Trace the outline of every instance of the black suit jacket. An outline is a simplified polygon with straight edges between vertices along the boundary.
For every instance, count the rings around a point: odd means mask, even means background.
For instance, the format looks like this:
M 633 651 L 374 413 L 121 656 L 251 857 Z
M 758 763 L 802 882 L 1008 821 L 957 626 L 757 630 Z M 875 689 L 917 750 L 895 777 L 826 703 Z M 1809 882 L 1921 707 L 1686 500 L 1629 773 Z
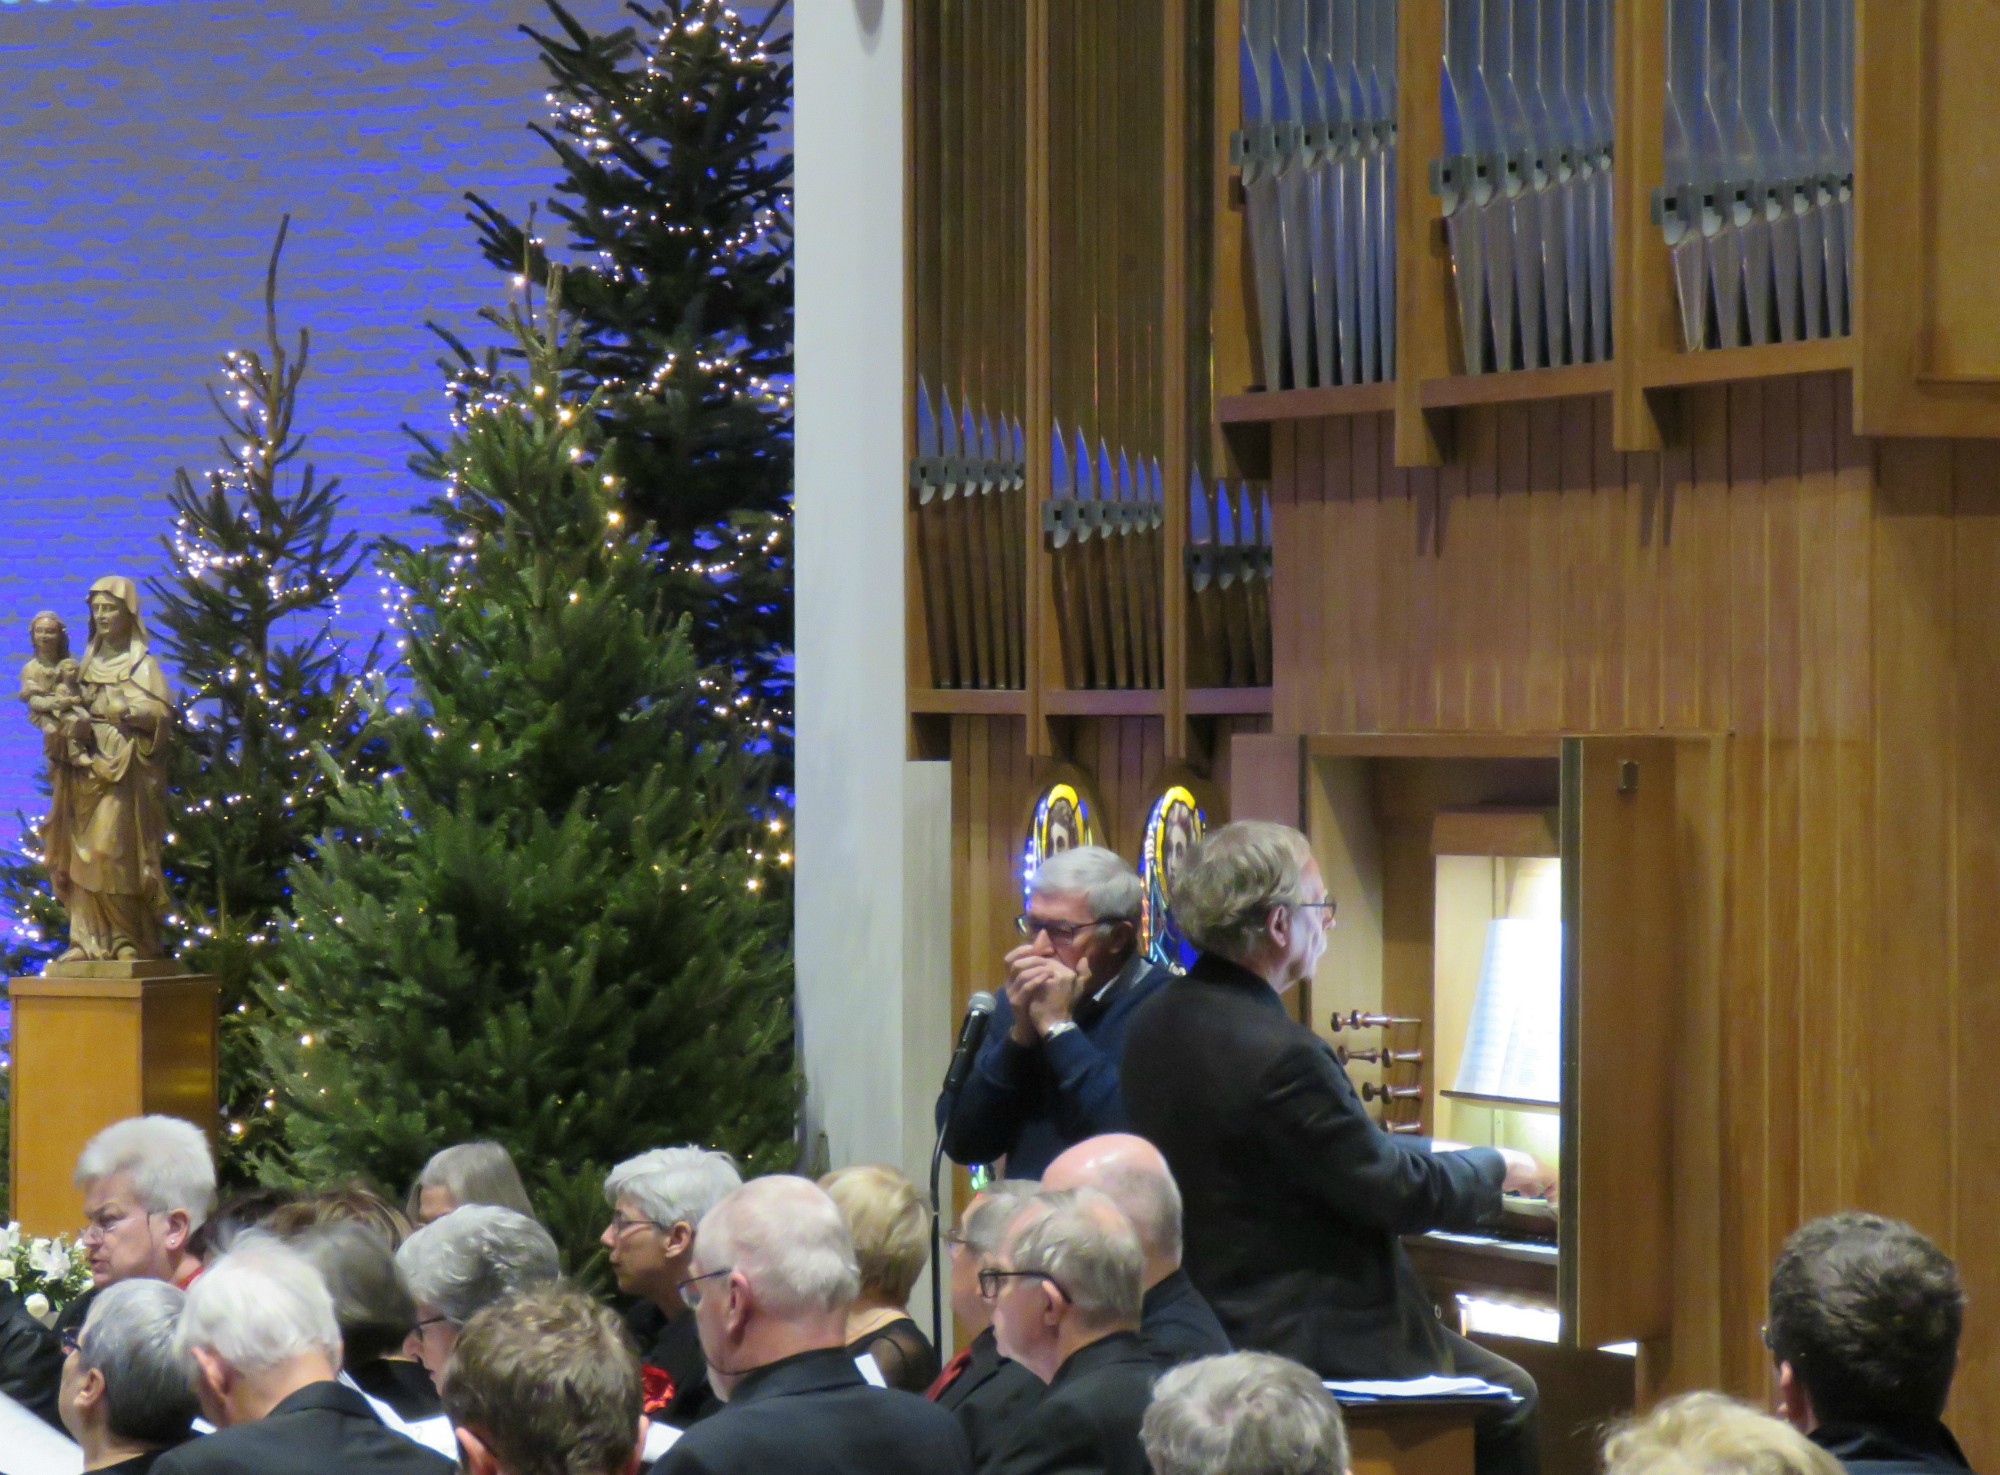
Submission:
M 1286 1355 L 1329 1377 L 1401 1378 L 1445 1370 L 1449 1361 L 1435 1309 L 1402 1250 L 1398 1236 L 1439 1228 L 1470 1227 L 1497 1211 L 1505 1162 L 1486 1148 L 1440 1154 L 1384 1132 L 1374 1123 L 1327 1045 L 1287 1015 L 1277 994 L 1259 976 L 1219 958 L 1203 954 L 1188 975 L 1167 985 L 1136 1014 L 1128 1036 L 1122 1079 L 1132 1128 L 1159 1146 L 1186 1201 L 1183 1267 L 1210 1304 L 1234 1346 Z
M 986 1471 L 1008 1439 L 1012 1437 L 1025 1414 L 1041 1401 L 1046 1387 L 1029 1369 L 1000 1355 L 992 1328 L 980 1332 L 968 1346 L 969 1360 L 955 1379 L 939 1392 L 934 1402 L 954 1414 L 966 1436 L 975 1470 Z
M 453 1475 L 454 1463 L 383 1425 L 361 1393 L 334 1382 L 318 1382 L 292 1393 L 261 1420 L 232 1426 L 192 1440 L 159 1457 L 150 1475 Z
M 1967 1475 L 1969 1465 L 1953 1434 L 1941 1421 L 1918 1420 L 1899 1427 L 1845 1423 L 1819 1424 L 1809 1437 L 1837 1457 L 1850 1475 Z
M 37 1321 L 27 1310 L 22 1297 L 11 1292 L 0 1292 L 0 1391 L 57 1429 L 62 1428 L 57 1407 L 64 1356 L 57 1334 Z
M 964 1437 L 952 1416 L 919 1396 L 868 1385 L 845 1348 L 803 1353 L 757 1369 L 740 1380 L 720 1412 L 691 1428 L 654 1464 L 655 1475 L 920 1475 L 970 1475 L 971 1465 Z
M 1214 1312 L 1183 1270 L 1178 1268 L 1145 1292 L 1140 1335 L 1148 1351 L 1163 1368 L 1169 1368 L 1204 1357 L 1227 1354 L 1234 1349 Z
M 1040 1402 L 1026 1415 L 991 1467 L 995 1475 L 1150 1475 L 1140 1440 L 1140 1429 L 1160 1367 L 1134 1332 L 1119 1332 L 1078 1349 L 1061 1366 Z

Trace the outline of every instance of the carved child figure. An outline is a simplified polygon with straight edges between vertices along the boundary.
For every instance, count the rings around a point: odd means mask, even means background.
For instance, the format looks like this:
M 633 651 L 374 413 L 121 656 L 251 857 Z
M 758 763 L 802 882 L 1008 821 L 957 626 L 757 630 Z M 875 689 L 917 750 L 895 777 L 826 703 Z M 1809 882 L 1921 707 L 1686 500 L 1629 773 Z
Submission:
M 21 670 L 19 695 L 28 707 L 31 722 L 44 733 L 51 761 L 80 761 L 80 746 L 73 735 L 79 720 L 89 720 L 79 681 L 79 663 L 70 658 L 66 624 L 53 611 L 42 611 L 31 620 L 30 633 L 34 653 Z

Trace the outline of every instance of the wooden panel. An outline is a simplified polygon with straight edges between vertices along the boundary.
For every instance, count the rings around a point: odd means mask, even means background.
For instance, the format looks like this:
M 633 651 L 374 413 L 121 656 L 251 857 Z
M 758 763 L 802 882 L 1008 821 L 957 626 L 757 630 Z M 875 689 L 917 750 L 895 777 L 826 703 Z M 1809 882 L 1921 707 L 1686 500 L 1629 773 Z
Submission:
M 1990 259 L 2000 232 L 2000 197 L 1990 153 L 1965 143 L 1991 132 L 2000 114 L 1982 60 L 2000 47 L 2000 11 L 1987 0 L 1856 0 L 1856 21 L 1854 331 L 1859 350 L 1855 392 L 1856 421 L 1863 434 L 1885 436 L 1992 436 L 2000 432 L 2000 299 L 1991 290 Z
M 1572 1189 L 1561 1210 L 1569 1253 L 1564 1289 L 1565 1340 L 1586 1348 L 1666 1336 L 1672 1317 L 1671 1187 L 1673 1012 L 1679 980 L 1674 859 L 1677 812 L 1674 743 L 1659 739 L 1591 738 L 1565 745 L 1564 887 L 1575 908 L 1566 920 L 1565 957 L 1573 965 L 1565 982 L 1563 1153 Z

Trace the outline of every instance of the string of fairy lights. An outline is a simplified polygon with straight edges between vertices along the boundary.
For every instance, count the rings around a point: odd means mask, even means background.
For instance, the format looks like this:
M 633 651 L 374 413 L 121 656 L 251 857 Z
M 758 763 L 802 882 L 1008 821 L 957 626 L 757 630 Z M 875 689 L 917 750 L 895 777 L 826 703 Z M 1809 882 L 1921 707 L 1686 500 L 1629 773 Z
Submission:
M 286 745 L 276 755 L 290 780 L 282 800 L 288 812 L 321 800 L 335 781 L 320 767 L 311 738 L 267 683 L 267 671 L 237 663 L 224 668 L 181 696 L 181 719 L 192 727 L 234 721 L 238 734 L 253 728 Z M 287 457 L 288 424 L 275 420 L 282 367 L 233 351 L 222 361 L 226 387 L 216 399 L 236 438 L 225 441 L 226 463 L 208 478 L 237 503 L 240 535 L 248 530 L 247 494 L 256 478 L 275 478 Z M 181 515 L 170 538 L 175 570 L 191 581 L 260 581 L 274 605 L 331 611 L 327 630 L 345 621 L 340 591 L 300 570 L 281 567 L 254 536 L 226 545 Z M 603 396 L 662 396 L 690 389 L 723 402 L 745 402 L 787 427 L 795 404 L 790 380 L 760 376 L 739 362 L 734 344 L 704 343 L 688 363 L 671 350 L 638 379 L 606 378 L 598 387 Z M 389 669 L 370 663 L 341 686 L 326 728 L 339 732 L 386 709 L 408 715 L 410 702 L 389 697 L 392 668 L 408 651 L 417 619 L 416 592 L 378 561 L 373 578 L 393 657 Z M 739 230 L 724 234 L 629 204 L 609 205 L 598 212 L 609 234 L 644 223 L 674 236 L 700 232 L 712 271 L 725 272 L 771 252 L 789 252 L 790 195 L 785 191 L 776 207 L 758 209 Z M 761 33 L 725 6 L 707 4 L 661 28 L 640 72 L 639 99 L 649 106 L 664 102 L 671 75 L 659 59 L 713 28 L 711 42 L 734 70 L 771 66 Z M 519 402 L 482 371 L 463 369 L 450 375 L 444 389 L 450 426 L 463 437 L 481 414 L 550 415 L 559 427 L 570 427 L 587 406 L 564 397 L 559 387 L 533 383 L 528 400 Z M 739 578 L 749 560 L 777 557 L 785 536 L 780 526 L 716 528 L 713 545 L 669 570 L 722 584 Z M 646 143 L 615 105 L 568 102 L 552 92 L 546 96 L 554 123 L 594 155 L 620 157 Z M 784 715 L 757 707 L 738 674 L 727 695 L 712 677 L 698 681 L 717 719 L 739 718 L 744 732 L 770 741 Z M 764 840 L 743 848 L 753 868 L 742 884 L 754 893 L 792 865 L 785 815 L 763 817 Z M 480 536 L 466 528 L 452 537 L 444 601 L 475 594 Z M 567 264 L 617 282 L 643 280 L 644 268 L 604 248 Z M 251 801 L 246 793 L 208 794 L 179 807 L 182 817 L 212 818 Z M 216 928 L 176 906 L 167 924 L 182 936 L 212 940 Z M 39 947 L 46 941 L 33 918 L 16 918 L 16 939 Z M 444 500 L 456 508 L 464 491 L 458 468 L 445 477 Z M 607 511 L 607 543 L 628 536 L 620 509 Z M 37 867 L 46 861 L 30 835 L 21 849 Z M 513 283 L 532 314 L 532 288 L 522 275 Z M 224 1130 L 241 1138 L 252 1123 L 230 1117 Z M 303 1051 L 324 1043 L 315 1031 L 298 1036 Z M 680 91 L 681 107 L 701 107 L 706 98 Z M 260 926 L 246 940 L 261 947 L 271 938 Z M 278 1106 L 269 1094 L 257 1104 L 267 1115 Z M 573 443 L 568 458 L 582 462 L 587 452 Z M 277 923 L 297 932 L 305 924 L 283 917 Z M 446 736 L 435 724 L 425 723 L 434 741 Z

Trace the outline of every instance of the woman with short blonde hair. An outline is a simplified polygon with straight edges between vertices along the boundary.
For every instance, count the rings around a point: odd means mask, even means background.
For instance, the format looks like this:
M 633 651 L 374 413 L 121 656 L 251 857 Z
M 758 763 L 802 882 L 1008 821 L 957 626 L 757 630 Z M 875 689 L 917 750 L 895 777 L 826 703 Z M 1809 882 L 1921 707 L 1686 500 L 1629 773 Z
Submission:
M 923 1394 L 940 1370 L 936 1351 L 907 1312 L 907 1302 L 926 1261 L 930 1214 L 911 1179 L 893 1167 L 878 1164 L 840 1168 L 818 1181 L 838 1207 L 852 1237 L 861 1287 L 848 1315 L 847 1336 L 851 1352 L 872 1357 L 889 1386 Z
M 1667 1400 L 1645 1415 L 1623 1422 L 1612 1430 L 1604 1445 L 1605 1475 L 1845 1475 L 1840 1461 L 1783 1421 L 1718 1392 L 1695 1392 Z

